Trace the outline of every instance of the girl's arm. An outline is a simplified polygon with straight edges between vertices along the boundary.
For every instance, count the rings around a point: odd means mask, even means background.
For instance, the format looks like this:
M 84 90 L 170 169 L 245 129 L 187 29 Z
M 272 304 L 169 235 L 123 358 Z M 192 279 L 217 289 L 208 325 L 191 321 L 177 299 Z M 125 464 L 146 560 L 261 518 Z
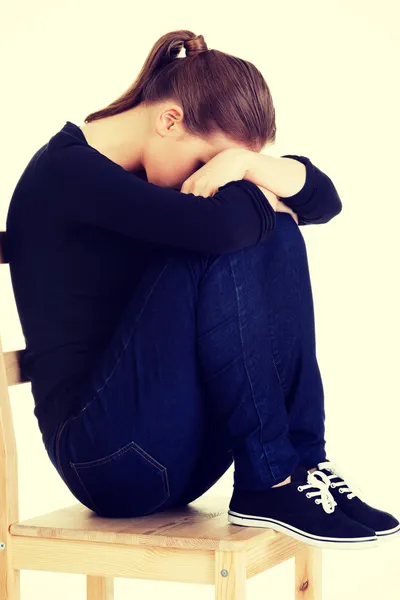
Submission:
M 272 232 L 275 226 L 275 211 L 256 184 L 245 180 L 231 181 L 221 187 L 214 196 L 208 197 L 184 193 L 147 182 L 124 169 L 93 148 L 75 143 L 61 146 L 52 146 L 42 153 L 34 167 L 34 178 L 43 191 L 47 210 L 55 211 L 57 217 L 64 221 L 79 222 L 103 228 L 141 240 L 190 250 L 216 254 L 229 253 L 259 243 Z
M 336 189 L 330 178 L 311 162 L 308 157 L 296 155 L 285 155 L 281 157 L 275 157 L 249 151 L 248 158 L 249 167 L 246 172 L 244 179 L 264 187 L 272 192 L 286 205 L 298 215 L 298 225 L 326 223 L 341 212 L 342 204 Z

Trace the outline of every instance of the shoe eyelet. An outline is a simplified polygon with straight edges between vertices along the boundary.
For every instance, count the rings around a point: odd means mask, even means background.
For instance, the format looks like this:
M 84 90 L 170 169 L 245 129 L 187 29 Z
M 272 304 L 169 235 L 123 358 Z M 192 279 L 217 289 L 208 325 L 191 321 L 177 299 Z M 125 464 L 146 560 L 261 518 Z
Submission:
M 306 495 L 307 498 L 310 498 L 310 493 L 307 492 Z
M 298 485 L 297 490 L 301 492 L 303 488 L 301 487 L 303 486 L 299 486 Z
M 329 484 L 331 485 L 331 488 L 335 488 L 336 486 L 336 484 L 334 483 Z
M 338 491 L 340 491 L 338 492 L 342 494 L 343 493 L 343 489 L 340 488 Z

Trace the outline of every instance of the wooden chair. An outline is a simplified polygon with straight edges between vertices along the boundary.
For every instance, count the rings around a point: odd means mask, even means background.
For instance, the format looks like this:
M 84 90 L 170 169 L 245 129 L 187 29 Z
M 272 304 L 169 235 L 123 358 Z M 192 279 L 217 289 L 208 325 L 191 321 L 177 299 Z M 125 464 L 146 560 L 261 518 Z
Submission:
M 87 600 L 113 600 L 114 594 L 113 578 L 120 577 L 215 585 L 216 600 L 246 600 L 246 580 L 293 557 L 295 561 L 295 600 L 322 600 L 321 586 L 322 550 L 299 542 L 288 536 L 268 529 L 236 526 L 227 521 L 229 498 L 206 494 L 184 508 L 168 510 L 141 518 L 125 519 L 102 519 L 80 503 L 23 521 L 19 522 L 17 452 L 8 387 L 23 383 L 19 366 L 20 351 L 3 353 L 0 339 L 0 600 L 20 600 L 20 569 L 86 574 L 87 578 Z M 7 262 L 1 258 L 1 245 L 4 249 L 5 232 L 0 232 L 0 263 Z

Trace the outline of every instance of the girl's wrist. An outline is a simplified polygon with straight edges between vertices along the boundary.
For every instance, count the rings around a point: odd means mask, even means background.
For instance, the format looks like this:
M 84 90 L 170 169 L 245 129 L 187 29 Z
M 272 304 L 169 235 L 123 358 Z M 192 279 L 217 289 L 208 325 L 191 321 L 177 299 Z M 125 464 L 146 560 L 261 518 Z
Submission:
M 246 150 L 245 160 L 246 165 L 243 179 L 248 180 L 269 190 L 284 201 L 285 197 L 290 197 L 296 194 L 304 187 L 306 176 L 306 168 L 304 164 L 292 158 L 287 158 L 271 156 Z

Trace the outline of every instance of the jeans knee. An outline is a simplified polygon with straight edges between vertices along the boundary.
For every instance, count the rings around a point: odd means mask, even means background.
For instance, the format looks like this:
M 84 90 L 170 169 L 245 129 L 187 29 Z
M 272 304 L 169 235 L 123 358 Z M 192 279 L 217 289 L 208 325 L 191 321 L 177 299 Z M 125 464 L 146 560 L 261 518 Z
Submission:
M 272 235 L 276 240 L 280 240 L 288 246 L 292 247 L 296 245 L 300 247 L 305 245 L 304 239 L 300 228 L 289 213 L 280 212 L 276 214 L 276 225 Z
M 262 242 L 229 254 L 216 255 L 176 249 L 169 249 L 166 253 L 170 259 L 170 268 L 182 268 L 191 274 L 193 280 L 199 284 L 204 276 L 214 276 L 218 273 L 225 274 L 232 274 L 234 267 L 243 274 L 250 269 L 256 269 L 257 265 L 264 264 L 265 259 L 273 260 L 277 262 L 290 260 L 296 252 L 300 255 L 305 248 L 305 244 L 301 231 L 291 215 L 287 213 L 277 212 L 276 217 L 276 224 L 274 229 Z

